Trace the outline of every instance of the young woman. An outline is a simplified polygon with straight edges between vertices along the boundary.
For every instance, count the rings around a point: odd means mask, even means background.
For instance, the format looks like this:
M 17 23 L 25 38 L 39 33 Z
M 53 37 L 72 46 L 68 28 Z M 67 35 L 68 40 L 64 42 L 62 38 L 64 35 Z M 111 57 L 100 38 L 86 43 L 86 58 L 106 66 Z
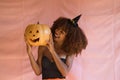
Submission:
M 28 43 L 27 46 L 27 50 L 30 61 L 33 69 L 36 74 L 36 75 L 40 75 L 42 72 L 42 80 L 55 80 L 53 79 L 61 80 L 65 80 L 65 78 L 70 70 L 72 66 L 72 64 L 74 57 L 81 53 L 82 50 L 86 48 L 87 44 L 87 39 L 84 33 L 80 28 L 77 23 L 81 15 L 79 15 L 73 19 L 65 18 L 66 17 L 61 17 L 56 20 L 51 28 L 52 35 L 51 33 L 50 38 L 49 42 L 48 40 L 46 46 L 39 46 L 38 51 L 38 58 L 36 62 L 33 56 L 31 49 L 32 48 Z M 27 41 L 26 42 L 27 44 Z

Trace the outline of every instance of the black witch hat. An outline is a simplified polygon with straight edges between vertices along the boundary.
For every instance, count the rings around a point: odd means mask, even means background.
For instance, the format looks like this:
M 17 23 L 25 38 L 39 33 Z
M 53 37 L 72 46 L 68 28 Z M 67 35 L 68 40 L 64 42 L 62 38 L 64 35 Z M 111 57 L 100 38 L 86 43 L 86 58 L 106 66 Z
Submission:
M 77 26 L 78 28 L 78 23 L 77 23 L 80 18 L 82 15 L 81 14 L 76 17 L 72 19 L 72 21 L 76 28 Z

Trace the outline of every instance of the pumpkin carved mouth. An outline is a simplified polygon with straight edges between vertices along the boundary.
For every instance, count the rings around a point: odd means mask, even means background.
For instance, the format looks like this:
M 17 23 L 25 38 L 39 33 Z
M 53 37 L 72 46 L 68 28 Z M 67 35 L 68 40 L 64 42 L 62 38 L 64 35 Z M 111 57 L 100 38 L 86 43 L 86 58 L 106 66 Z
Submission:
M 29 39 L 33 42 L 39 42 L 39 38 L 32 40 L 33 39 Z

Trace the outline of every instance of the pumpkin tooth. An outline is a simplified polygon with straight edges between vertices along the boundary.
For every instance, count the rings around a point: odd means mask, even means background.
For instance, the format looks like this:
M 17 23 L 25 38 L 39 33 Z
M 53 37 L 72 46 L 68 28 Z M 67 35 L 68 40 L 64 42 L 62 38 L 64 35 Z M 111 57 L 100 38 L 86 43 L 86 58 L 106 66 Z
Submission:
M 34 42 L 37 42 L 38 41 L 39 43 L 39 38 L 38 38 L 34 40 L 36 41 Z

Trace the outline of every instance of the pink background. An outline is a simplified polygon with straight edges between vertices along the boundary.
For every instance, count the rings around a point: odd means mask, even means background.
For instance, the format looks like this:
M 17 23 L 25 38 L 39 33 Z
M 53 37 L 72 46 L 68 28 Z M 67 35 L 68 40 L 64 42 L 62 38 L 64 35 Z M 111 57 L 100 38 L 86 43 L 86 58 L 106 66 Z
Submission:
M 27 25 L 33 23 L 37 23 L 38 21 L 43 24 L 47 24 L 51 26 L 54 20 L 60 16 L 64 16 L 66 17 L 73 18 L 78 15 L 82 13 L 82 16 L 79 22 L 80 27 L 84 30 L 87 36 L 89 44 L 88 45 L 86 49 L 82 53 L 82 55 L 75 58 L 72 68 L 70 72 L 67 77 L 67 80 L 120 80 L 120 0 L 0 0 L 0 28 L 1 26 L 0 33 L 0 80 L 41 80 L 41 76 L 36 76 L 33 71 L 29 61 L 28 54 L 27 56 L 26 49 L 24 39 L 24 31 Z M 35 58 L 37 57 L 37 53 L 34 53 Z M 34 48 L 34 52 L 36 52 L 36 48 Z

